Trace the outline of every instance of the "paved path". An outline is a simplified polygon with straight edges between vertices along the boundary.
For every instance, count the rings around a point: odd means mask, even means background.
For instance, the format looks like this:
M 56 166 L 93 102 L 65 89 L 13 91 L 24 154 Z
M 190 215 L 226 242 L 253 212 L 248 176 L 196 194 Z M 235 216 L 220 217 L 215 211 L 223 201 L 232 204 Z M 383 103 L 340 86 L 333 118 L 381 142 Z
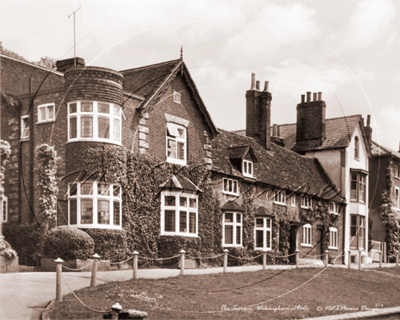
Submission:
M 44 308 L 52 299 L 55 299 L 55 272 L 36 272 L 32 273 L 20 273 L 0 274 L 0 320 L 29 319 L 38 320 Z M 98 272 L 97 284 L 113 281 L 122 281 L 131 279 L 133 275 L 132 270 L 121 270 L 115 271 Z M 64 276 L 73 290 L 89 286 L 91 273 L 89 272 L 70 273 L 64 272 Z M 177 276 L 181 272 L 177 269 L 140 269 L 138 272 L 138 277 L 143 278 L 161 278 Z M 185 274 L 199 274 L 222 273 L 224 268 L 210 268 L 208 269 L 189 269 L 185 270 Z M 227 272 L 233 272 L 254 271 L 261 270 L 262 266 L 251 266 L 229 267 Z M 280 270 L 289 268 L 293 268 L 296 266 L 266 266 L 270 270 Z M 70 293 L 70 292 L 64 281 L 62 281 L 62 295 Z M 395 264 L 384 264 L 383 267 L 393 267 Z M 343 265 L 334 265 L 333 267 L 347 268 Z M 363 268 L 368 266 L 363 264 Z M 311 266 L 301 266 L 302 268 Z M 377 267 L 376 263 L 373 267 Z

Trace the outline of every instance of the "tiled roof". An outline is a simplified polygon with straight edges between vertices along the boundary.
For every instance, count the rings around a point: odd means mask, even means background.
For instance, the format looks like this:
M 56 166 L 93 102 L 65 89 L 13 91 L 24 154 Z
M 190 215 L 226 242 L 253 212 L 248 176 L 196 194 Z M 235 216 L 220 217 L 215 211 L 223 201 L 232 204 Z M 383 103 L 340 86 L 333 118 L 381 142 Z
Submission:
M 315 148 L 315 146 L 309 149 L 316 150 L 329 149 L 345 147 L 349 145 L 351 137 L 353 134 L 358 122 L 362 119 L 361 115 L 353 115 L 351 116 L 327 119 L 325 121 L 325 133 L 326 139 L 324 139 L 321 146 Z M 285 148 L 292 150 L 296 144 L 296 123 L 292 124 L 287 124 L 279 125 L 280 131 L 280 137 L 284 139 L 285 144 Z M 302 150 L 307 150 L 306 148 L 302 148 Z
M 250 145 L 246 146 L 232 147 L 228 149 L 229 155 L 231 159 L 244 159 L 249 152 L 253 160 L 253 162 L 257 162 L 257 159 L 254 154 Z
M 323 170 L 317 159 L 303 156 L 272 143 L 271 144 L 271 150 L 267 150 L 252 138 L 219 129 L 219 133 L 212 141 L 213 171 L 237 177 L 243 178 L 239 168 L 230 160 L 229 148 L 250 145 L 254 153 L 258 160 L 254 165 L 254 177 L 260 182 L 281 188 L 305 193 L 308 186 L 307 194 L 318 196 L 326 187 L 333 184 Z M 333 189 L 325 193 L 324 197 L 329 197 L 335 194 L 337 190 Z
M 145 102 L 147 102 L 157 90 L 171 74 L 174 69 L 181 61 L 180 59 L 161 63 L 137 68 L 120 71 L 124 76 L 124 90 L 133 94 L 142 96 L 146 98 Z
M 374 141 L 372 141 L 372 145 L 371 150 L 372 156 L 376 156 L 391 155 L 397 157 L 399 160 L 400 158 L 400 153 L 391 149 L 388 148 L 380 145 Z
M 245 209 L 235 201 L 227 201 L 221 208 L 221 210 L 224 210 L 229 211 L 227 210 L 236 211 L 245 211 Z
M 158 187 L 162 190 L 167 189 L 178 189 L 187 191 L 202 192 L 195 184 L 186 177 L 178 175 L 172 175 L 172 177 L 168 180 L 162 184 Z

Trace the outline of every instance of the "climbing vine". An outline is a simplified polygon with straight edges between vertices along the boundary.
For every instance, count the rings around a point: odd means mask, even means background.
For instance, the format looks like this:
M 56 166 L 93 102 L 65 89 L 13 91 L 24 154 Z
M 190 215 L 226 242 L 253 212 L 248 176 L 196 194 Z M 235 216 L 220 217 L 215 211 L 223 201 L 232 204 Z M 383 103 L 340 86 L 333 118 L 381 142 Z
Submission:
M 4 192 L 3 185 L 5 177 L 5 167 L 8 162 L 11 153 L 11 149 L 10 145 L 7 141 L 1 140 L 0 141 L 0 157 L 1 161 L 0 168 L 0 197 L 2 197 Z

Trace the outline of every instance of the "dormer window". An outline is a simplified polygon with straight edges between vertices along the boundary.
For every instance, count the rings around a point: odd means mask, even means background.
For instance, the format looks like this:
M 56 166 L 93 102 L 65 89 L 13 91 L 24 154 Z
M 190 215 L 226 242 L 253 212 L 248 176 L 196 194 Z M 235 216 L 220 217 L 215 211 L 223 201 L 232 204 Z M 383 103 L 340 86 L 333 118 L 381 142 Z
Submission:
M 253 161 L 243 160 L 242 170 L 242 174 L 245 176 L 249 177 L 253 177 Z
M 356 136 L 354 140 L 354 158 L 358 160 L 359 158 L 359 138 Z
M 310 197 L 306 196 L 302 196 L 301 201 L 301 207 L 304 208 L 311 208 L 312 206 L 312 199 Z
M 334 202 L 330 202 L 329 205 L 329 213 L 336 214 L 337 214 L 337 204 Z
M 173 163 L 177 164 L 186 165 L 186 148 L 187 136 L 185 127 L 174 123 L 167 123 L 166 151 L 167 161 Z
M 285 191 L 275 190 L 274 193 L 274 202 L 278 204 L 286 205 L 286 193 Z

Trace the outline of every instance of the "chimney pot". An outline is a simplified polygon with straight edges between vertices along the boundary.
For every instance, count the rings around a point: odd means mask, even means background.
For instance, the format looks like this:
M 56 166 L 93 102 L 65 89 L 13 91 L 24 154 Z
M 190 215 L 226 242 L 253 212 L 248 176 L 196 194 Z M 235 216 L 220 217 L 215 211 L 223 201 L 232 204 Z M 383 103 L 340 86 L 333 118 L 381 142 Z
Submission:
M 250 90 L 255 90 L 255 75 L 256 77 L 255 73 L 252 73 L 251 76 L 251 86 Z
M 301 95 L 301 103 L 304 103 L 305 101 L 305 95 Z
M 322 92 L 318 92 L 318 101 L 321 101 L 322 99 Z
M 260 91 L 258 90 L 260 90 L 260 82 L 258 79 L 256 82 L 256 90 Z
M 317 93 L 313 93 L 313 101 L 317 101 Z
M 306 95 L 307 93 L 307 101 L 305 102 L 310 102 L 311 100 L 311 92 L 307 92 Z
M 262 91 L 267 92 L 268 91 L 268 87 L 269 81 L 265 81 L 265 83 L 264 90 Z

